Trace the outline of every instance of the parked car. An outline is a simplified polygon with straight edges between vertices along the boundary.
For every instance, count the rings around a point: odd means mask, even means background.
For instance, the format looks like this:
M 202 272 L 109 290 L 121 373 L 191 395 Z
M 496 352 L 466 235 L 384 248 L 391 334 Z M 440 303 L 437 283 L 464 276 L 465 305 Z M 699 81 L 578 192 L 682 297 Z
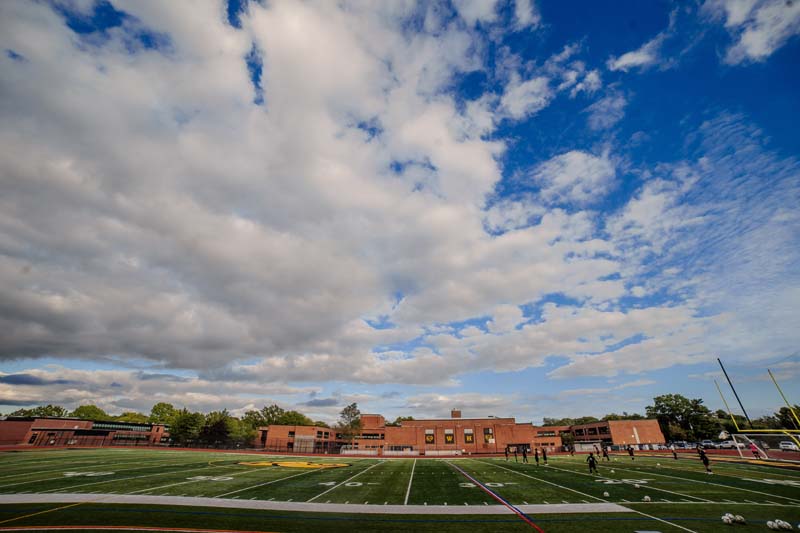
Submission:
M 794 442 L 790 441 L 781 441 L 779 444 L 779 449 L 783 451 L 800 451 L 800 449 Z
M 718 447 L 722 449 L 745 448 L 745 444 L 743 443 L 736 442 L 732 440 L 727 440 L 720 443 Z
M 700 444 L 704 449 L 716 449 L 718 445 L 711 440 L 702 440 Z

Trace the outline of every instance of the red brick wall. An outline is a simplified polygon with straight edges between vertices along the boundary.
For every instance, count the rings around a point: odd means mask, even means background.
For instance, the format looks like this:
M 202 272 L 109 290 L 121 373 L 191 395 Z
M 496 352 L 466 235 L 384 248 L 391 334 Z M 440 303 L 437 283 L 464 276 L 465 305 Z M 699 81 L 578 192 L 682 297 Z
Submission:
M 34 421 L 14 421 L 4 420 L 0 422 L 0 445 L 10 445 L 27 443 L 26 437 Z

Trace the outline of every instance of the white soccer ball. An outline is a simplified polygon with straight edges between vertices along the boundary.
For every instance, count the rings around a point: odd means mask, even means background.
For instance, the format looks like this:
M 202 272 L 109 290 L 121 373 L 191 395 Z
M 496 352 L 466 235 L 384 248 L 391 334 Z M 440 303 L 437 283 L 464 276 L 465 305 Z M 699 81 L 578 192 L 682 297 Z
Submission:
M 777 526 L 775 522 L 773 521 L 767 521 L 767 527 L 771 530 L 776 530 L 777 528 Z
M 615 473 L 615 470 L 611 469 L 610 471 L 612 474 Z
M 723 516 L 722 519 L 723 523 L 730 525 L 733 524 L 733 520 L 728 516 Z
M 658 464 L 656 465 L 660 467 L 662 465 L 660 463 L 656 463 Z
M 603 495 L 603 497 L 607 498 L 611 496 L 610 495 L 608 492 L 604 492 Z
M 643 498 L 643 502 L 650 502 L 651 500 L 652 499 L 648 496 L 644 496 Z
M 634 488 L 639 489 L 640 487 L 640 485 L 638 484 L 634 484 Z

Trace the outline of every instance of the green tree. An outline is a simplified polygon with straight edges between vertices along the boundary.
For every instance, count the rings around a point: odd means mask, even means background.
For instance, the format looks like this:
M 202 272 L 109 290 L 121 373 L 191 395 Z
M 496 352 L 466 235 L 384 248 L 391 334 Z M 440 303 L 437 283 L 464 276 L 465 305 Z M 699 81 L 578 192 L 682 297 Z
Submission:
M 660 426 L 665 437 L 668 441 L 685 439 L 697 440 L 716 437 L 720 429 L 719 421 L 711 415 L 710 409 L 703 405 L 702 399 L 689 399 L 679 394 L 668 394 L 655 397 L 653 405 L 646 406 L 646 413 L 648 417 L 658 419 Z
M 797 422 L 788 407 L 784 406 L 779 409 L 775 414 L 779 424 L 780 424 L 779 428 L 788 429 L 800 429 Z M 794 414 L 800 417 L 800 405 L 793 405 Z
M 137 423 L 141 424 L 148 423 L 148 416 L 144 414 L 136 412 L 123 412 L 122 414 L 116 417 L 116 420 L 122 422 Z
M 259 410 L 248 410 L 242 418 L 242 422 L 246 424 L 253 429 L 274 424 L 278 424 L 281 417 L 285 414 L 285 410 L 279 406 L 274 404 L 269 406 L 265 406 Z
M 599 421 L 596 417 L 588 416 L 573 418 L 543 418 L 543 426 L 567 426 L 585 424 L 597 422 Z
M 203 442 L 211 444 L 218 443 L 224 443 L 229 440 L 231 432 L 231 418 L 227 410 L 223 409 L 222 411 L 214 411 L 207 414 L 199 434 L 199 439 Z
M 362 426 L 361 419 L 361 414 L 356 403 L 352 403 L 344 408 L 340 413 L 340 416 L 338 428 L 344 440 L 348 440 L 352 443 L 355 437 L 360 434 Z
M 56 405 L 49 404 L 45 406 L 39 406 L 29 409 L 19 409 L 11 413 L 10 416 L 42 417 L 64 417 L 68 416 L 68 411 L 63 407 Z
M 229 437 L 230 441 L 238 446 L 251 446 L 257 435 L 257 431 L 244 421 L 233 417 L 230 417 L 228 421 Z
M 86 420 L 93 420 L 100 421 L 113 419 L 113 417 L 109 415 L 103 410 L 95 405 L 91 404 L 82 405 L 73 410 L 70 416 Z
M 415 420 L 412 416 L 399 416 L 393 421 L 395 422 L 388 423 L 385 425 L 393 427 L 397 427 L 401 426 L 403 421 Z
M 645 418 L 644 416 L 636 413 L 630 414 L 624 411 L 621 415 L 614 413 L 609 414 L 604 416 L 602 420 L 608 421 L 619 420 L 641 420 Z
M 323 421 L 318 420 L 313 422 L 313 425 L 319 427 L 329 428 L 330 427 L 328 423 L 324 421 Z
M 172 424 L 173 420 L 178 413 L 172 404 L 163 402 L 159 402 L 152 406 L 148 420 L 150 423 L 159 424 Z
M 191 412 L 184 408 L 175 413 L 171 423 L 169 433 L 171 438 L 177 443 L 181 445 L 186 445 L 197 441 L 201 430 L 204 426 L 205 418 L 201 413 Z
M 292 410 L 284 412 L 278 420 L 276 424 L 283 425 L 289 425 L 310 426 L 315 423 L 309 418 L 301 413 Z

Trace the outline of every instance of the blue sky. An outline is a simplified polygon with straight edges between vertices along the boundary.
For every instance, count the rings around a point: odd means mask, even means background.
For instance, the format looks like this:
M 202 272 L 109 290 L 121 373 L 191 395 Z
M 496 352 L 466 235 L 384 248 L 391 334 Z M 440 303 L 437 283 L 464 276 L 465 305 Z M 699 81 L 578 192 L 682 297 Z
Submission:
M 800 212 L 800 142 L 794 125 L 800 113 L 800 2 L 755 0 L 688 2 L 534 2 L 530 0 L 426 2 L 207 2 L 191 8 L 180 2 L 58 0 L 0 3 L 0 331 L 0 412 L 40 403 L 96 403 L 110 412 L 146 410 L 157 400 L 204 411 L 226 407 L 235 413 L 275 402 L 331 422 L 348 402 L 385 415 L 441 416 L 459 406 L 467 416 L 512 415 L 523 420 L 642 411 L 656 394 L 681 393 L 719 409 L 717 356 L 725 361 L 752 415 L 769 413 L 782 405 L 765 372 L 771 367 L 793 401 L 800 401 Z

